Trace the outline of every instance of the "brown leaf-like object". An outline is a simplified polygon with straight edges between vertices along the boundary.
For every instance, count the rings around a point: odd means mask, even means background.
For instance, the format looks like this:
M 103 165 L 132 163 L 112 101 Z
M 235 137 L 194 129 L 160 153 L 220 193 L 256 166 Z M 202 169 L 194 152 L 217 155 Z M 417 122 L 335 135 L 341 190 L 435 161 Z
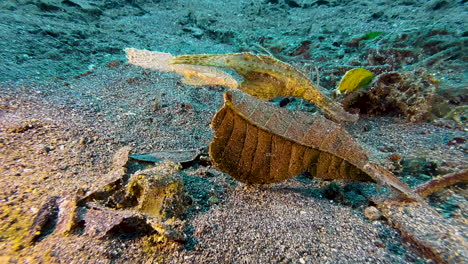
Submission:
M 423 200 L 390 172 L 377 164 L 371 162 L 362 146 L 338 124 L 319 116 L 315 116 L 302 112 L 295 112 L 270 105 L 238 90 L 230 90 L 224 94 L 224 105 L 213 118 L 211 125 L 215 133 L 209 152 L 212 161 L 217 168 L 241 182 L 252 184 L 262 184 L 278 182 L 295 176 L 304 171 L 308 171 L 314 176 L 325 179 L 343 179 L 363 181 L 374 181 L 391 186 L 413 199 L 420 201 Z

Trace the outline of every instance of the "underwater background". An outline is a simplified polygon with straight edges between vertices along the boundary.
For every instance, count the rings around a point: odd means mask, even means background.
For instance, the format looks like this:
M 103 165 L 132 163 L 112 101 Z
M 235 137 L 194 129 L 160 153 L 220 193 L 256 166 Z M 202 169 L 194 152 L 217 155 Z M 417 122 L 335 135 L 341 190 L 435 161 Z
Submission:
M 0 263 L 462 263 L 467 261 L 466 237 L 467 197 L 466 187 L 467 149 L 466 121 L 468 100 L 467 71 L 467 7 L 465 0 L 255 0 L 249 1 L 169 0 L 95 0 L 1 0 L 0 9 Z M 138 67 L 127 62 L 125 47 L 169 53 L 175 56 L 187 54 L 222 54 L 246 52 L 268 55 L 289 64 L 308 77 L 328 96 L 352 113 L 360 113 L 359 121 L 342 125 L 366 150 L 369 157 L 413 188 L 444 175 L 456 175 L 456 179 L 425 199 L 433 211 L 413 205 L 388 205 L 375 198 L 390 194 L 374 183 L 326 181 L 304 174 L 280 183 L 259 187 L 246 187 L 212 165 L 207 149 L 214 136 L 209 122 L 222 106 L 225 87 L 212 85 L 196 86 L 184 83 L 177 74 Z M 364 68 L 372 74 L 373 80 L 342 94 L 336 92 L 344 75 L 355 68 Z M 291 97 L 273 99 L 275 105 L 292 110 L 323 114 L 313 103 Z M 144 181 L 138 176 L 161 177 L 164 188 L 159 192 L 160 182 Z M 161 205 L 161 211 L 155 212 L 147 208 L 144 201 Z M 166 158 L 174 163 L 159 163 Z

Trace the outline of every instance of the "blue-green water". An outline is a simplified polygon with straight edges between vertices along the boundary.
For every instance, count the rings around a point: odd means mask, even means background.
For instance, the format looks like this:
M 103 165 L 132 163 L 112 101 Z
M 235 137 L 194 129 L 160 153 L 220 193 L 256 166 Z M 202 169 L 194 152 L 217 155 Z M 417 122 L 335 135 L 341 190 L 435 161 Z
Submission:
M 186 85 L 177 74 L 145 69 L 128 64 L 123 49 L 130 47 L 170 53 L 174 55 L 248 52 L 268 55 L 288 63 L 311 79 L 323 93 L 344 106 L 346 110 L 360 115 L 359 122 L 342 125 L 365 149 L 370 159 L 388 169 L 412 188 L 432 179 L 465 169 L 468 163 L 466 138 L 467 72 L 467 8 L 464 0 L 408 0 L 386 1 L 289 0 L 219 1 L 155 0 L 151 1 L 77 0 L 1 0 L 0 5 L 0 242 L 0 262 L 52 262 L 48 257 L 62 263 L 318 263 L 425 263 L 428 257 L 411 247 L 390 224 L 393 219 L 368 220 L 363 214 L 375 195 L 387 195 L 392 192 L 373 183 L 332 181 L 328 182 L 305 175 L 271 186 L 249 189 L 215 168 L 206 151 L 214 136 L 209 122 L 222 105 L 225 87 Z M 105 184 L 112 171 L 112 157 L 122 146 L 130 146 L 135 154 L 180 150 L 206 149 L 196 160 L 184 164 L 181 173 L 189 206 L 182 221 L 170 226 L 184 231 L 188 238 L 185 243 L 166 244 L 167 237 L 149 235 L 130 224 L 111 229 L 117 233 L 101 240 L 85 234 L 86 226 L 80 219 L 74 233 L 66 236 L 45 232 L 34 246 L 25 243 L 21 235 L 30 233 L 31 223 L 50 196 L 73 197 L 75 193 L 90 192 Z M 426 200 L 441 217 L 448 230 L 463 230 L 466 219 L 466 184 L 457 184 L 432 195 Z M 338 96 L 335 90 L 344 74 L 354 68 L 365 68 L 374 74 L 374 81 L 356 93 Z M 274 98 L 272 103 L 278 107 L 322 115 L 322 111 L 312 103 L 292 97 Z M 116 212 L 121 193 L 98 202 Z M 443 254 L 465 257 L 451 245 L 444 248 Z M 123 183 L 138 168 L 151 165 L 133 164 Z M 96 205 L 79 205 L 83 212 Z

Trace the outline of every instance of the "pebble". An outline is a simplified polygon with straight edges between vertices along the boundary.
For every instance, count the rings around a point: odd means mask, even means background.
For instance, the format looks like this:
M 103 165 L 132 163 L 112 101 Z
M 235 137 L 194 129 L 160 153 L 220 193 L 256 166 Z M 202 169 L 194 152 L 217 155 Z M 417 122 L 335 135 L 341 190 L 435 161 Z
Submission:
M 402 156 L 399 154 L 393 154 L 391 155 L 390 155 L 386 158 L 389 160 L 393 162 L 398 162 L 402 160 Z
M 380 241 L 376 241 L 378 240 L 374 241 L 373 240 L 373 244 L 377 247 L 381 248 L 385 248 L 385 245 Z
M 78 143 L 81 145 L 85 145 L 86 143 L 86 138 L 85 137 L 81 137 Z
M 369 206 L 364 210 L 364 214 L 366 218 L 373 221 L 376 220 L 380 219 L 382 216 L 381 212 L 375 207 L 373 206 Z
M 466 139 L 460 137 L 456 137 L 454 138 L 447 143 L 449 145 L 455 145 L 462 144 L 466 142 Z

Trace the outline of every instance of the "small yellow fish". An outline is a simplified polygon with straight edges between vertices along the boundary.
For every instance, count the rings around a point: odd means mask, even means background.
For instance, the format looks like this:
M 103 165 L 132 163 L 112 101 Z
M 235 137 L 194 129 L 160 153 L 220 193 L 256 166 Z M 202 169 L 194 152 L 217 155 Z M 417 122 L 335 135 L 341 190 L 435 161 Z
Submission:
M 374 76 L 373 73 L 363 68 L 358 68 L 347 71 L 345 74 L 342 78 L 339 85 L 338 84 L 337 92 L 340 93 L 345 93 L 352 92 L 364 87 L 371 82 Z
M 233 69 L 243 77 L 244 79 L 238 88 L 243 91 L 260 99 L 269 100 L 276 97 L 283 96 L 292 96 L 302 98 L 315 104 L 327 113 L 333 119 L 339 121 L 348 121 L 352 122 L 357 121 L 359 115 L 354 115 L 347 112 L 337 103 L 333 101 L 320 92 L 319 88 L 315 85 L 303 74 L 290 65 L 286 63 L 265 55 L 256 55 L 249 53 L 238 53 L 234 54 L 218 54 L 184 55 L 172 58 L 168 64 L 181 64 L 198 65 Z

